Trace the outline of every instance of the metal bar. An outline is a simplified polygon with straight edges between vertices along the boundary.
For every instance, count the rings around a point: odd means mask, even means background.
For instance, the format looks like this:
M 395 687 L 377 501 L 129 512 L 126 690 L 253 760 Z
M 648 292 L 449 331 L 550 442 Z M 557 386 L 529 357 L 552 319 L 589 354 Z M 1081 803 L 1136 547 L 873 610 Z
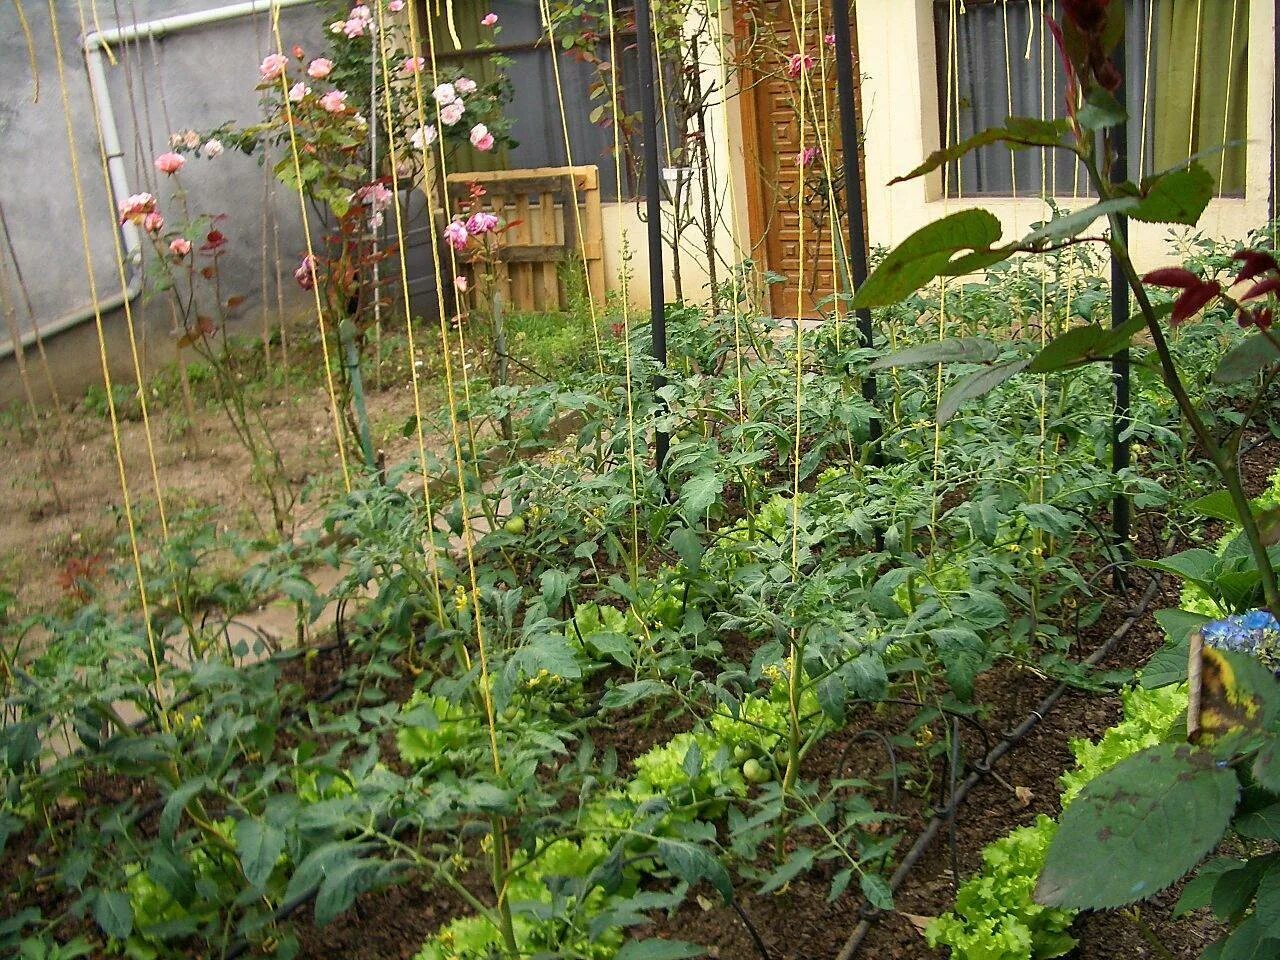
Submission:
M 1125 435 L 1131 427 L 1131 380 L 1130 353 L 1126 348 L 1112 358 L 1112 375 L 1114 390 L 1112 425 L 1112 471 L 1117 474 L 1131 465 L 1130 441 Z M 1111 304 L 1113 329 L 1128 321 L 1130 313 L 1129 290 L 1122 266 L 1113 251 L 1111 259 Z M 1128 179 L 1128 122 L 1123 122 L 1113 129 L 1112 140 L 1115 150 L 1111 170 L 1111 181 L 1118 183 Z M 1130 540 L 1131 505 L 1127 496 L 1118 492 L 1113 503 L 1113 531 L 1116 542 L 1126 549 Z M 1126 41 L 1123 33 L 1112 58 L 1122 78 L 1127 77 Z M 1127 246 L 1128 239 L 1128 218 L 1122 214 L 1117 219 L 1120 235 Z M 1122 82 L 1117 95 L 1123 99 L 1128 85 Z M 1123 570 L 1117 566 L 1116 576 L 1118 583 L 1123 581 Z
M 861 287 L 868 275 L 867 238 L 864 231 L 864 202 L 860 161 L 860 134 L 855 105 L 855 89 L 850 0 L 832 0 L 832 26 L 837 66 L 836 70 L 848 243 L 847 249 L 854 292 Z M 869 350 L 875 342 L 871 310 L 861 307 L 856 314 L 862 345 Z M 873 417 L 870 422 L 871 460 L 877 466 L 881 465 L 882 456 L 880 444 L 881 428 L 879 418 Z M 862 395 L 868 403 L 874 404 L 877 396 L 876 374 L 868 372 L 862 379 Z
M 658 152 L 658 121 L 654 88 L 654 39 L 649 0 L 636 0 L 635 10 L 639 77 L 644 176 L 648 241 L 652 355 L 658 366 L 653 383 L 655 391 L 666 385 L 667 342 L 665 318 L 665 279 L 663 271 L 663 242 L 661 232 L 661 191 Z M 656 433 L 654 450 L 655 468 L 661 472 L 668 451 L 669 436 L 660 428 Z

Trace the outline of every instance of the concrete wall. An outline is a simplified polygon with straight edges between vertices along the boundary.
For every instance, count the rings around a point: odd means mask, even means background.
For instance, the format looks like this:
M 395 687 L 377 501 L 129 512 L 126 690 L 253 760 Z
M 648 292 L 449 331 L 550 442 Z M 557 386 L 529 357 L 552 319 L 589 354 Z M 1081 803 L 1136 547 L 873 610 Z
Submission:
M 275 181 L 268 165 L 230 150 L 214 160 L 192 157 L 177 179 L 156 172 L 151 160 L 167 149 L 170 132 L 185 129 L 208 130 L 228 120 L 241 125 L 258 119 L 257 65 L 273 46 L 268 15 L 264 13 L 116 48 L 106 72 L 131 192 L 154 192 L 171 219 L 177 211 L 172 192 L 180 186 L 192 211 L 226 215 L 218 225 L 231 241 L 222 262 L 227 296 L 243 295 L 239 327 L 249 333 L 278 318 L 277 295 L 283 299 L 285 316 L 314 319 L 314 302 L 299 290 L 291 274 L 305 248 L 298 195 Z M 108 199 L 93 107 L 82 48 L 77 0 L 55 0 L 75 157 L 86 216 L 93 282 L 86 271 L 73 168 L 47 4 L 23 4 L 35 41 L 40 96 L 35 100 L 27 50 L 14 5 L 0 6 L 0 197 L 34 316 L 18 296 L 18 323 L 26 334 L 34 324 L 48 331 L 93 311 L 94 291 L 100 304 L 121 297 L 115 201 Z M 71 396 L 102 379 L 93 319 L 45 340 L 56 375 Z M 210 0 L 133 0 L 126 4 L 97 4 L 98 25 L 106 29 L 219 6 Z M 132 303 L 138 338 L 148 363 L 173 359 L 172 317 L 162 298 L 149 302 Z M 281 35 L 287 47 L 297 43 L 314 53 L 324 44 L 321 7 L 306 5 L 281 11 Z M 122 309 L 102 316 L 110 362 L 117 378 L 134 375 Z M 14 362 L 0 360 L 0 404 L 20 396 Z M 0 354 L 13 350 L 8 328 L 0 328 Z M 429 263 L 417 263 L 417 281 L 430 272 Z M 12 263 L 0 236 L 0 263 Z

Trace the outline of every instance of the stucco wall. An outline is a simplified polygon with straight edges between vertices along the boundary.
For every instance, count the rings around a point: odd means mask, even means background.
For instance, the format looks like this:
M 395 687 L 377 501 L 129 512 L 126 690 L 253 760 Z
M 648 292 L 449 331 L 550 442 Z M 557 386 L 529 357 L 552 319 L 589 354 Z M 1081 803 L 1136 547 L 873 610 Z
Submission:
M 980 204 L 998 215 L 1008 237 L 1026 232 L 1030 224 L 1045 218 L 1046 208 L 1038 198 L 983 198 L 979 201 L 942 200 L 940 178 L 926 178 L 888 187 L 888 181 L 918 164 L 939 142 L 936 61 L 931 0 L 861 0 L 856 4 L 863 78 L 862 94 L 867 117 L 866 140 L 869 224 L 873 243 L 896 244 L 920 226 L 948 213 Z M 1212 237 L 1239 238 L 1266 221 L 1271 189 L 1271 130 L 1274 39 L 1273 4 L 1262 2 L 1250 3 L 1247 127 L 1247 176 L 1244 198 L 1213 199 L 1201 223 L 1203 231 Z M 1169 258 L 1167 226 L 1131 224 L 1131 245 L 1140 267 L 1153 266 Z M 1080 200 L 1061 196 L 1059 202 L 1068 209 L 1084 205 Z

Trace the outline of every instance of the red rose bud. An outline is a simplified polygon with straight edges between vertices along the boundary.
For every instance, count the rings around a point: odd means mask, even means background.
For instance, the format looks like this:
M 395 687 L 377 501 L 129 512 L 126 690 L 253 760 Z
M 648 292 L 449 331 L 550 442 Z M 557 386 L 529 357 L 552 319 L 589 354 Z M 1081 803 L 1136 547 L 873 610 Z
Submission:
M 1219 282 L 1202 283 L 1185 291 L 1176 301 L 1170 318 L 1171 322 L 1175 326 L 1186 321 L 1196 314 L 1220 294 L 1221 288 Z
M 1243 266 L 1235 280 L 1236 284 L 1253 278 L 1263 273 L 1280 269 L 1272 255 L 1263 251 L 1244 249 L 1233 254 L 1233 259 L 1241 262 Z
M 1105 25 L 1110 0 L 1064 0 L 1063 7 L 1066 18 L 1079 30 L 1086 34 L 1095 34 L 1101 31 Z
M 1259 282 L 1238 298 L 1241 302 L 1259 298 L 1275 292 L 1280 289 L 1280 277 L 1272 277 Z
M 295 45 L 292 49 L 292 54 L 296 59 L 301 60 L 304 58 L 304 52 L 303 48 L 299 45 Z
M 1202 281 L 1197 275 L 1184 268 L 1169 267 L 1157 269 L 1146 274 L 1142 279 L 1144 283 L 1155 286 L 1185 289 L 1191 289 L 1200 285 Z
M 1094 67 L 1095 78 L 1101 86 L 1112 93 L 1118 92 L 1123 80 L 1122 75 L 1111 60 L 1107 59 Z

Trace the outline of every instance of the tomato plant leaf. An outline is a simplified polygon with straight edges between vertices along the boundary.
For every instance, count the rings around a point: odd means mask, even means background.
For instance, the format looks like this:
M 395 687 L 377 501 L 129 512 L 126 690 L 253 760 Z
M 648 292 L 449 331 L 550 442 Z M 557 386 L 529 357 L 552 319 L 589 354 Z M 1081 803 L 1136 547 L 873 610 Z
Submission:
M 286 838 L 283 830 L 263 820 L 250 817 L 238 822 L 235 838 L 242 869 L 246 878 L 255 889 L 263 889 L 285 847 Z
M 935 415 L 938 425 L 944 424 L 968 401 L 983 396 L 1026 369 L 1031 361 L 1027 358 L 993 365 L 961 378 L 946 393 L 938 405 Z
M 107 936 L 119 940 L 126 940 L 132 932 L 134 921 L 133 911 L 129 897 L 125 892 L 99 889 L 94 897 L 92 909 L 95 921 Z
M 944 339 L 907 348 L 877 359 L 869 367 L 874 370 L 931 366 L 938 364 L 963 363 L 988 363 L 998 356 L 998 346 L 988 339 L 972 337 Z

